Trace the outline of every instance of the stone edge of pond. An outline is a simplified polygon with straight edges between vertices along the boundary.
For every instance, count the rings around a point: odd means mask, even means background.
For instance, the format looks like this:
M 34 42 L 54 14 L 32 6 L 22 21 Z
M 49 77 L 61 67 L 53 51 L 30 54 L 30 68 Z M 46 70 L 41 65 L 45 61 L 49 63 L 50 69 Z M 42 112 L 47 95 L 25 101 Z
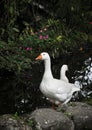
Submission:
M 65 108 L 62 107 L 58 110 L 54 110 L 50 108 L 41 108 L 37 109 L 32 112 L 28 114 L 25 114 L 21 116 L 17 116 L 9 114 L 5 114 L 0 116 L 0 130 L 33 130 L 92 130 L 92 106 L 89 105 L 85 103 L 79 102 L 71 102 L 73 103 L 69 103 Z

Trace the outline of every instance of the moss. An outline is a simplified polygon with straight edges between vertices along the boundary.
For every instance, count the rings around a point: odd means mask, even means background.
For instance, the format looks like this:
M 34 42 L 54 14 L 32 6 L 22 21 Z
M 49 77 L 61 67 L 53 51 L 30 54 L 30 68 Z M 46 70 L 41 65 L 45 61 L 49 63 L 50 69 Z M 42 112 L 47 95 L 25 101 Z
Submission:
M 71 119 L 73 119 L 73 117 L 72 113 L 68 112 L 65 112 L 64 114 Z
M 30 126 L 31 126 L 33 130 L 39 130 L 36 128 L 36 124 L 37 124 L 33 118 L 31 119 L 29 119 L 26 123 Z
M 86 104 L 92 105 L 92 98 L 88 98 L 90 99 L 84 99 L 83 102 L 88 103 Z

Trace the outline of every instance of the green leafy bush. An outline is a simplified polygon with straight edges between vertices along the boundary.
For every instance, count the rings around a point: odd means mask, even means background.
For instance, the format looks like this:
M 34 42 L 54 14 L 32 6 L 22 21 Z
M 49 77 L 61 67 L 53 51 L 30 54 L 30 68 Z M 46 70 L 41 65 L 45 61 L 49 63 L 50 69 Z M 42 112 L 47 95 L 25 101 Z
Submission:
M 29 64 L 33 61 L 31 61 L 30 52 L 28 52 L 25 50 L 20 51 L 22 50 L 20 49 L 18 44 L 16 43 L 8 43 L 8 44 L 4 42 L 0 41 L 0 69 L 5 69 L 10 71 L 14 71 L 16 73 L 20 73 L 20 72 L 24 70 L 22 69 L 26 69 L 31 65 Z
M 47 51 L 54 57 L 56 57 L 63 53 L 67 53 L 71 51 L 75 48 L 77 48 L 76 51 L 78 51 L 79 50 L 81 46 L 85 45 L 85 43 L 86 43 L 88 39 L 88 35 L 84 32 L 81 32 L 73 28 L 69 29 L 66 25 L 67 24 L 65 24 L 59 20 L 52 19 L 48 19 L 48 21 L 43 24 L 42 23 L 42 28 L 40 29 L 35 29 L 38 31 L 32 31 L 34 30 L 30 27 L 26 29 L 25 30 L 21 36 L 20 34 L 20 38 L 21 48 L 23 48 L 29 50 L 31 49 L 31 54 L 35 56 L 36 53 L 39 53 L 43 51 Z
M 43 51 L 48 51 L 53 58 L 57 57 L 63 53 L 67 53 L 71 52 L 76 49 L 76 51 L 80 50 L 84 46 L 87 41 L 91 42 L 92 41 L 91 34 L 92 27 L 91 16 L 92 12 L 90 9 L 91 5 L 91 1 L 87 1 L 87 0 L 83 2 L 79 1 L 67 1 L 61 0 L 55 1 L 57 0 L 51 1 L 44 1 L 40 0 L 39 2 L 36 0 L 26 0 L 26 3 L 24 0 L 20 1 L 14 1 L 8 0 L 8 2 L 3 1 L 0 3 L 1 11 L 0 18 L 1 16 L 0 23 L 0 60 L 1 64 L 0 65 L 0 69 L 5 68 L 9 70 L 12 70 L 19 73 L 24 70 L 29 68 L 31 63 L 33 62 L 37 54 Z

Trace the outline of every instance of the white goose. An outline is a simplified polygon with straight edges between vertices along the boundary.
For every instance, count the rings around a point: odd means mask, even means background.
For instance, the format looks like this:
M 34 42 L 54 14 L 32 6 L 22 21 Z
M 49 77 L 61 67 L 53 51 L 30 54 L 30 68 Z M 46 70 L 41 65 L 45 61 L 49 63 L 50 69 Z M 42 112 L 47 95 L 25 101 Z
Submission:
M 68 66 L 64 64 L 65 65 L 62 65 L 60 72 L 60 79 L 68 83 L 69 83 L 69 81 L 67 77 L 66 76 L 66 71 L 68 71 Z
M 58 105 L 59 105 L 62 101 L 64 105 L 65 104 L 69 102 L 71 98 L 73 93 L 76 91 L 80 91 L 80 89 L 74 86 L 74 84 L 69 83 L 62 81 L 64 80 L 59 79 L 55 79 L 52 74 L 51 69 L 51 63 L 49 54 L 45 52 L 41 53 L 36 59 L 37 60 L 43 60 L 44 62 L 44 64 L 45 68 L 42 80 L 40 84 L 40 89 L 43 94 L 53 102 Z

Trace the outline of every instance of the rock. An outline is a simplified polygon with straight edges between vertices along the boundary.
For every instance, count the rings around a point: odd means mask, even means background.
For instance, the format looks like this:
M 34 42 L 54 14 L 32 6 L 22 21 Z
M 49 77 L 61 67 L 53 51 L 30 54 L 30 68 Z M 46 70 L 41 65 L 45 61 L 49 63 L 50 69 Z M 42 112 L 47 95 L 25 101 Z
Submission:
M 31 126 L 30 128 L 26 123 L 25 124 L 23 120 L 19 119 L 14 119 L 16 118 L 11 115 L 7 114 L 5 115 L 1 115 L 0 118 L 0 130 L 32 130 Z
M 61 112 L 58 112 L 52 109 L 46 108 L 41 108 L 43 109 L 38 109 L 31 113 L 33 114 L 27 116 L 25 120 L 28 122 L 31 120 L 34 120 L 36 123 L 36 129 L 39 130 L 74 130 L 74 125 L 72 121 L 66 116 Z
M 63 110 L 63 113 L 62 111 L 58 111 L 48 108 L 44 108 L 38 109 L 34 111 L 30 114 L 26 114 L 21 116 L 22 117 L 17 116 L 8 114 L 2 115 L 0 117 L 0 130 L 92 130 L 92 106 L 89 105 L 85 103 L 77 102 L 72 102 L 74 103 L 70 103 L 65 106 L 61 107 L 61 110 Z
M 92 106 L 89 105 L 85 103 L 75 102 L 76 103 L 72 103 L 71 105 L 67 107 L 67 109 L 65 113 L 66 113 L 66 115 L 70 117 L 71 120 L 72 118 L 72 122 L 73 121 L 75 126 L 75 130 L 92 130 Z

